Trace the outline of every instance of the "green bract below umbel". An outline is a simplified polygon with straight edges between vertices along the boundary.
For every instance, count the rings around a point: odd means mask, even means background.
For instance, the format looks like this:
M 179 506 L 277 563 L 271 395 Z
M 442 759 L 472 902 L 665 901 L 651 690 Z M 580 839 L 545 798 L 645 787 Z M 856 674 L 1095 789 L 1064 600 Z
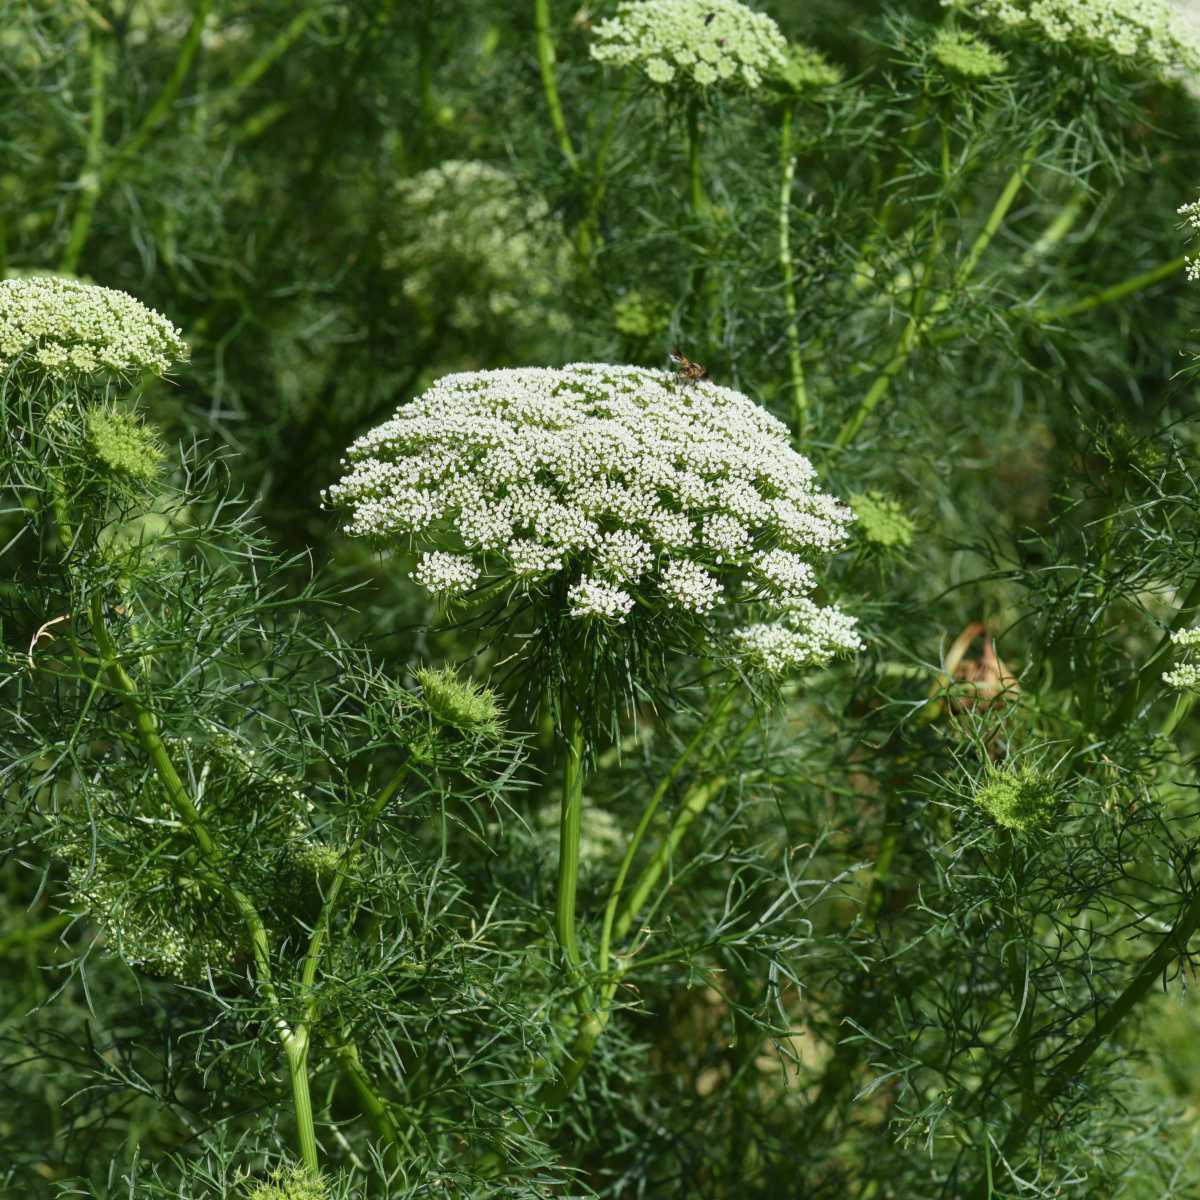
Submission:
M 63 377 L 85 376 L 106 371 L 121 373 L 167 371 L 174 362 L 187 357 L 188 349 L 175 325 L 126 293 L 65 278 L 37 276 L 0 281 L 0 369 L 32 369 Z
M 347 533 L 422 551 L 413 577 L 431 593 L 459 598 L 492 583 L 515 587 L 583 621 L 596 620 L 615 626 L 671 611 L 714 620 L 737 605 L 751 605 L 770 618 L 736 633 L 746 655 L 773 672 L 812 663 L 860 646 L 852 618 L 811 598 L 819 583 L 813 564 L 843 545 L 853 513 L 817 487 L 813 466 L 792 449 L 784 425 L 741 393 L 709 383 L 685 384 L 668 372 L 603 364 L 576 364 L 558 369 L 510 369 L 449 375 L 350 447 L 346 476 L 327 493 L 331 502 L 349 514 Z

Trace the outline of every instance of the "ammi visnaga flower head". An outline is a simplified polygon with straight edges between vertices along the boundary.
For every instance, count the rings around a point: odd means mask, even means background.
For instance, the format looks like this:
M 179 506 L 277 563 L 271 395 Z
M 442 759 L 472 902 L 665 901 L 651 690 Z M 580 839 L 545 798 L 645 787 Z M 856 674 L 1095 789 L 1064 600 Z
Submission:
M 1164 0 L 942 0 L 942 4 L 978 19 L 998 33 L 1010 32 L 1041 40 L 1071 45 L 1091 54 L 1108 55 L 1152 68 L 1156 72 L 1200 69 L 1200 46 L 1177 9 Z
M 559 369 L 507 369 L 449 375 L 350 447 L 346 474 L 327 494 L 348 516 L 347 533 L 421 552 L 413 577 L 431 593 L 462 598 L 507 588 L 575 621 L 629 630 L 665 616 L 716 627 L 738 606 L 750 606 L 757 617 L 786 619 L 792 642 L 791 666 L 817 661 L 859 645 L 851 620 L 811 599 L 818 586 L 816 563 L 843 545 L 853 513 L 817 487 L 813 466 L 791 447 L 786 427 L 744 395 L 709 382 L 682 383 L 671 372 L 604 364 L 575 364 Z M 760 632 L 743 648 L 754 651 L 765 640 Z
M 85 376 L 106 371 L 119 373 L 166 372 L 175 361 L 187 358 L 188 348 L 173 324 L 126 293 L 65 278 L 34 276 L 0 281 L 0 371 L 13 367 L 65 378 Z
M 654 84 L 757 89 L 764 79 L 784 73 L 789 66 L 788 45 L 774 20 L 734 0 L 626 0 L 618 5 L 614 16 L 595 25 L 591 56 L 602 63 L 639 68 Z

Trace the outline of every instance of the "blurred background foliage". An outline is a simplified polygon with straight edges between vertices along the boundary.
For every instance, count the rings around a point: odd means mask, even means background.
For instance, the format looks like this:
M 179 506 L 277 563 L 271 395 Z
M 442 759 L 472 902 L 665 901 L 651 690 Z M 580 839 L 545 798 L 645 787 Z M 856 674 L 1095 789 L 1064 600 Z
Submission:
M 742 781 L 713 812 L 683 888 L 695 920 L 721 911 L 732 878 L 801 853 L 814 880 L 840 879 L 788 948 L 792 983 L 737 955 L 646 974 L 582 1104 L 569 1111 L 556 1151 L 579 1175 L 530 1175 L 530 1194 L 920 1197 L 967 1195 L 1021 1101 L 1022 1078 L 1045 1078 L 1189 888 L 1197 847 L 1192 732 L 1165 746 L 1143 668 L 1200 572 L 1196 438 L 1196 292 L 1185 282 L 1177 210 L 1200 183 L 1200 107 L 1188 81 L 1162 81 L 1062 46 L 1006 41 L 1007 71 L 966 81 L 931 57 L 937 0 L 764 0 L 758 7 L 842 69 L 843 83 L 783 97 L 710 95 L 701 107 L 703 203 L 690 191 L 687 107 L 636 76 L 602 68 L 587 53 L 592 29 L 614 5 L 555 1 L 549 6 L 571 161 L 546 115 L 532 2 L 400 0 L 0 0 L 0 269 L 8 276 L 59 271 L 130 292 L 177 323 L 193 349 L 188 367 L 147 389 L 148 410 L 169 444 L 201 441 L 289 562 L 286 586 L 300 592 L 314 568 L 352 597 L 338 627 L 392 670 L 475 649 L 441 625 L 402 564 L 345 539 L 320 501 L 347 444 L 444 371 L 597 359 L 662 366 L 676 347 L 789 422 L 833 493 L 854 498 L 863 519 L 836 581 L 861 617 L 871 649 L 812 688 L 794 687 L 723 768 Z M 226 1195 L 232 1164 L 260 1153 L 238 1141 L 270 1107 L 251 1070 L 204 1049 L 205 1000 L 105 956 L 96 925 L 58 911 L 52 864 L 21 846 L 0 867 L 0 1182 L 14 1196 Z M 1037 1126 L 1041 1168 L 1019 1185 L 996 1172 L 993 1194 L 1158 1197 L 1194 1195 L 1200 1031 L 1187 964 L 1162 972 L 1166 990 Z M 496 835 L 499 856 L 463 851 L 475 903 L 496 891 L 538 910 L 552 884 L 554 846 L 539 819 Z M 1063 780 L 1052 834 L 1015 841 L 970 803 L 988 768 L 1012 758 Z M 595 783 L 597 812 L 628 823 L 673 753 L 650 716 L 632 750 L 604 761 Z M 977 257 L 975 240 L 1015 169 L 1021 187 Z M 928 322 L 896 363 L 906 324 L 933 298 Z M 329 1144 L 348 1163 L 364 1151 L 350 1128 Z M 806 403 L 797 405 L 792 345 L 798 344 Z M 1037 944 L 1015 979 L 1012 945 Z M 781 186 L 790 240 L 781 269 Z M 440 1195 L 426 1176 L 404 1195 Z

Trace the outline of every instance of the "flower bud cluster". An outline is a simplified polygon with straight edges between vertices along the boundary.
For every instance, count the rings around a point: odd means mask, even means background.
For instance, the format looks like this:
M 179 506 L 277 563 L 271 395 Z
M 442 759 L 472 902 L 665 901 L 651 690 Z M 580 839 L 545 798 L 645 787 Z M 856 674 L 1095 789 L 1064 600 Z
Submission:
M 849 504 L 859 520 L 858 531 L 865 542 L 884 548 L 909 547 L 913 542 L 914 524 L 898 502 L 878 491 L 867 492 L 850 496 Z
M 1076 45 L 1089 50 L 1141 62 L 1161 71 L 1181 70 L 1194 71 L 1200 66 L 1200 46 L 1176 9 L 1164 0 L 942 0 L 942 4 L 975 17 L 998 31 L 1028 33 L 1055 42 Z
M 754 600 L 786 616 L 792 640 L 809 638 L 791 657 L 794 661 L 819 659 L 819 647 L 856 645 L 849 617 L 833 631 L 834 611 L 804 603 L 819 584 L 813 563 L 843 545 L 853 513 L 816 487 L 813 466 L 791 448 L 786 427 L 742 394 L 712 383 L 682 383 L 668 372 L 602 364 L 575 364 L 563 368 L 498 370 L 449 375 L 349 448 L 346 474 L 326 495 L 349 516 L 346 533 L 423 550 L 414 577 L 431 592 L 460 597 L 477 583 L 500 581 L 565 597 L 570 616 L 615 624 L 670 609 L 704 617 L 726 603 Z
M 484 330 L 535 333 L 547 328 L 562 328 L 565 320 L 556 303 L 569 263 L 568 247 L 543 198 L 529 196 L 508 173 L 482 162 L 450 160 L 396 183 L 396 223 L 384 233 L 381 260 L 384 269 L 396 272 L 404 299 L 426 322 L 444 321 L 459 334 L 477 334 Z
M 1008 65 L 1006 57 L 980 40 L 960 30 L 943 28 L 935 36 L 931 48 L 932 57 L 949 71 L 966 78 L 983 79 L 994 77 L 1004 72 Z
M 654 84 L 757 89 L 766 78 L 784 75 L 790 64 L 787 43 L 774 20 L 734 0 L 626 0 L 618 5 L 614 16 L 596 24 L 591 52 L 593 59 L 618 66 L 637 66 Z
M 65 278 L 33 276 L 0 281 L 0 371 L 14 365 L 40 368 L 51 375 L 69 378 L 105 371 L 163 373 L 189 352 L 177 329 L 166 319 L 126 293 Z

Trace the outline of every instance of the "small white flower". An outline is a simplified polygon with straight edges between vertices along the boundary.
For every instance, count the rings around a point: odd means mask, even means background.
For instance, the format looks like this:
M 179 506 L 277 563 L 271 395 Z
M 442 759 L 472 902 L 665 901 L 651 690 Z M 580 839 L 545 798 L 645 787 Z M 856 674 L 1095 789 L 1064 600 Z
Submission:
M 585 576 L 568 589 L 567 597 L 571 616 L 580 618 L 599 617 L 622 622 L 635 603 L 633 597 L 620 588 L 600 580 Z
M 662 573 L 661 584 L 663 591 L 684 608 L 697 613 L 708 613 L 720 599 L 723 589 L 719 581 L 697 563 L 687 560 L 676 560 L 667 563 Z
M 422 555 L 411 577 L 423 587 L 432 593 L 451 596 L 467 591 L 476 583 L 481 572 L 470 557 L 437 551 Z
M 863 642 L 857 632 L 855 619 L 837 608 L 820 607 L 808 600 L 797 600 L 791 606 L 781 621 L 745 626 L 735 632 L 735 636 L 750 664 L 776 676 L 800 668 L 822 664 L 838 654 L 855 652 L 863 649 Z
M 752 561 L 756 571 L 774 593 L 784 597 L 803 597 L 815 588 L 817 581 L 811 565 L 798 555 L 781 549 L 772 549 L 755 555 Z
M 602 535 L 595 553 L 595 569 L 606 578 L 618 582 L 636 581 L 647 572 L 653 562 L 654 554 L 650 545 L 635 532 L 628 530 L 618 530 Z

